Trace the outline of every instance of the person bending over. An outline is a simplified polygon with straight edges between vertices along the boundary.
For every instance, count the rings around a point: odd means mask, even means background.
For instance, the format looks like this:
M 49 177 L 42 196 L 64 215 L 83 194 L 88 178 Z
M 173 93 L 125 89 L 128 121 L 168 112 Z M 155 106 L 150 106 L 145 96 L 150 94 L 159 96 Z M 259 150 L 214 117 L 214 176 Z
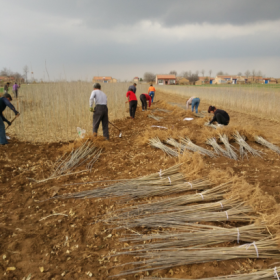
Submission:
M 128 100 L 127 102 L 126 100 L 126 103 L 129 102 L 129 106 L 130 118 L 134 119 L 135 118 L 135 114 L 137 107 L 137 100 L 136 96 L 133 91 L 128 91 L 126 95 L 126 96 Z
M 230 120 L 230 118 L 227 112 L 223 110 L 218 109 L 217 110 L 215 106 L 209 106 L 208 113 L 210 113 L 214 114 L 214 116 L 212 120 L 211 120 L 209 124 L 213 124 L 211 123 L 216 122 L 221 125 L 228 125 Z
M 198 109 L 200 102 L 200 98 L 198 98 L 194 96 L 190 98 L 186 103 L 186 108 L 188 111 L 190 103 L 192 107 L 191 108 L 193 113 L 195 107 L 196 113 L 198 113 Z
M 106 94 L 102 91 L 101 90 L 101 86 L 98 82 L 93 85 L 93 90 L 90 97 L 89 101 L 90 107 L 90 112 L 94 112 L 93 117 L 93 135 L 97 137 L 97 132 L 101 121 L 102 121 L 103 135 L 107 141 L 108 139 L 109 141 L 108 117 L 107 98 Z M 95 107 L 93 110 L 93 103 L 95 103 Z
M 155 88 L 152 83 L 151 85 L 150 83 L 150 86 L 148 90 L 148 94 L 151 98 L 153 104 L 153 102 L 155 94 Z
M 144 94 L 144 93 L 140 95 L 140 99 L 142 104 L 142 111 L 148 110 L 147 109 L 147 101 L 149 101 L 149 108 L 151 105 L 151 98 L 148 94 Z
M 4 122 L 7 122 L 10 127 L 11 123 L 3 116 L 3 112 L 6 108 L 7 106 L 14 112 L 16 116 L 19 116 L 19 112 L 16 111 L 14 107 L 10 102 L 12 99 L 11 95 L 7 93 L 5 93 L 1 99 L 0 97 L 0 145 L 3 145 L 8 144 L 6 136 L 5 127 Z

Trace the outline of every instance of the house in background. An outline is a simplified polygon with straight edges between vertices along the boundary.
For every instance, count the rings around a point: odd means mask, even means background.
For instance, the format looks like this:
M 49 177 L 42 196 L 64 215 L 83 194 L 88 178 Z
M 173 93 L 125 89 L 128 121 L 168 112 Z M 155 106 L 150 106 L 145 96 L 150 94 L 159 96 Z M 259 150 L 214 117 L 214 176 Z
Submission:
M 139 77 L 134 77 L 133 80 L 134 84 L 135 83 L 139 82 Z
M 102 83 L 116 83 L 117 81 L 117 80 L 111 77 L 107 76 L 95 76 L 94 78 L 93 76 L 92 82 L 95 83 L 95 82 Z
M 176 83 L 176 76 L 172 74 L 167 74 L 169 75 L 156 75 L 156 84 L 159 85 L 175 85 Z

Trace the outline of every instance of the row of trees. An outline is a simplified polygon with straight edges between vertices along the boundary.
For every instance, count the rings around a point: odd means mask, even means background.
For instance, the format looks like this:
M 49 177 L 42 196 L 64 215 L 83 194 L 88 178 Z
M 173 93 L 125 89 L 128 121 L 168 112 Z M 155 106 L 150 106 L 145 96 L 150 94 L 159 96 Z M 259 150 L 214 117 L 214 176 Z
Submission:
M 26 82 L 27 82 L 27 81 L 29 70 L 29 69 L 27 65 L 23 67 L 23 74 L 17 73 L 19 72 L 14 72 L 11 70 L 7 68 L 3 68 L 0 72 L 0 76 L 9 77 L 14 77 L 16 81 L 17 80 L 20 80 L 24 78 Z

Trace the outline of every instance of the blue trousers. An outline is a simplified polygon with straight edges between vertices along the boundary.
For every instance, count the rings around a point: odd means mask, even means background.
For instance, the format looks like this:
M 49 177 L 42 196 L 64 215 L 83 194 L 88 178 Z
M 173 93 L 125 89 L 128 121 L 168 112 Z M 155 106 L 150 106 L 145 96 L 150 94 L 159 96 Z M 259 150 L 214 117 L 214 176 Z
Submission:
M 196 113 L 198 113 L 198 107 L 200 103 L 200 98 L 194 98 L 192 101 L 192 111 L 193 113 L 195 107 Z
M 151 98 L 153 104 L 153 100 L 154 98 L 155 92 L 151 91 L 149 94 L 149 95 Z
M 5 127 L 4 123 L 1 117 L 0 118 L 0 145 L 8 144 L 8 143 L 6 138 Z

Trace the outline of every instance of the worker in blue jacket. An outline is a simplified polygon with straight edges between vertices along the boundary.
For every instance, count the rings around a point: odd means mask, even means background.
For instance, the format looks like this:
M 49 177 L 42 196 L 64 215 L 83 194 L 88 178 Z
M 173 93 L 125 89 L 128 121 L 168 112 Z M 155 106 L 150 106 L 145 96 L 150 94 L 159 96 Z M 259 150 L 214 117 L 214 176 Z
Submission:
M 3 112 L 6 108 L 7 106 L 14 112 L 16 116 L 19 116 L 19 111 L 18 113 L 15 109 L 15 107 L 9 102 L 13 100 L 12 99 L 11 95 L 7 93 L 5 93 L 1 99 L 0 97 L 0 145 L 4 145 L 9 143 L 8 142 L 6 138 L 6 135 L 4 122 L 7 122 L 9 127 L 11 125 L 11 121 L 10 123 L 3 115 Z

